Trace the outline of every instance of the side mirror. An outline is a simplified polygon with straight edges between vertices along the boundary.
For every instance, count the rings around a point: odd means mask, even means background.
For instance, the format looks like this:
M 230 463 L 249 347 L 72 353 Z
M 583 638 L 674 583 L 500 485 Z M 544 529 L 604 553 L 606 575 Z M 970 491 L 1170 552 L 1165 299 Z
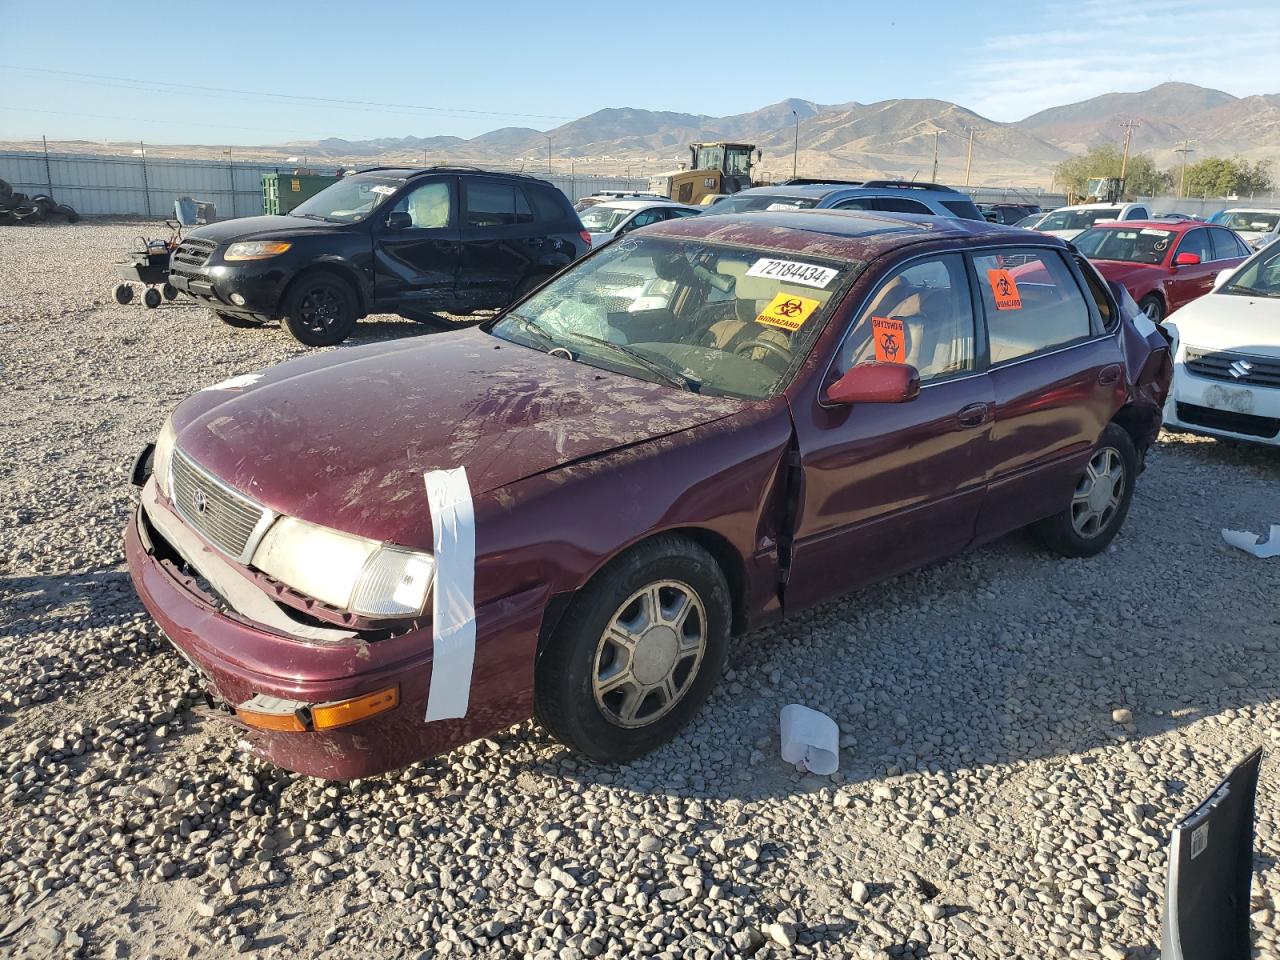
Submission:
M 1216 275 L 1214 281 L 1213 288 L 1218 290 L 1235 272 L 1235 268 L 1229 268 L 1219 271 Z
M 909 401 L 918 396 L 920 388 L 919 371 L 912 365 L 872 361 L 855 365 L 827 389 L 827 398 L 831 403 L 843 405 L 858 403 L 899 403 Z
M 386 226 L 388 230 L 401 230 L 406 229 L 412 226 L 412 219 L 409 213 L 402 211 L 394 211 L 387 215 Z
M 1198 265 L 1202 262 L 1199 255 L 1192 253 L 1180 253 L 1175 256 L 1174 266 L 1183 266 Z

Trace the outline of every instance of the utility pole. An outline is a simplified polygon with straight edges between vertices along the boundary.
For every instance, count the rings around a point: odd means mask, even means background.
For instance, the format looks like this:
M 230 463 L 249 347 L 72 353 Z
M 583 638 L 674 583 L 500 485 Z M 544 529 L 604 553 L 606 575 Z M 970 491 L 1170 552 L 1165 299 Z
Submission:
M 1186 157 L 1188 153 L 1194 152 L 1192 145 L 1199 141 L 1192 139 L 1183 139 L 1175 149 L 1174 152 L 1181 155 L 1181 167 L 1180 182 L 1178 194 L 1179 198 L 1181 199 L 1186 197 Z
M 1126 178 L 1127 172 L 1127 166 L 1132 138 L 1133 130 L 1140 125 L 1140 121 L 1132 120 L 1126 120 L 1120 124 L 1125 130 L 1125 135 L 1122 158 L 1122 166 L 1120 174 L 1123 190 L 1123 182 Z
M 968 131 L 968 144 L 965 179 L 965 185 L 967 188 L 970 184 L 971 167 L 973 155 L 974 131 L 971 126 Z
M 143 184 L 144 200 L 145 210 L 148 217 L 152 215 L 151 201 L 148 176 L 146 162 L 146 150 L 144 142 L 139 141 L 139 150 L 141 158 L 141 165 Z
M 933 164 L 931 182 L 937 183 L 937 175 L 939 159 L 939 141 L 941 130 L 935 131 L 935 140 L 933 156 Z
M 797 111 L 793 109 L 792 112 L 795 119 L 795 128 L 793 154 L 793 172 L 792 179 L 795 179 L 797 175 L 798 153 L 798 142 L 799 120 Z

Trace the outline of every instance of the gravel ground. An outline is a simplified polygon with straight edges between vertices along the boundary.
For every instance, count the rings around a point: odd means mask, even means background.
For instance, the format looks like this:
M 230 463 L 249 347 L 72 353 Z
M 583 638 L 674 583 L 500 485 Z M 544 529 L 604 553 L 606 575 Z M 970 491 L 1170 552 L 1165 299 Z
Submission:
M 1167 434 L 1151 458 L 1125 529 L 1108 554 L 1085 562 L 1053 559 L 1019 536 L 824 606 L 736 645 L 729 673 L 686 734 L 654 755 L 617 769 L 579 763 L 531 723 L 385 778 L 329 785 L 276 770 L 241 752 L 229 731 L 192 713 L 194 679 L 143 612 L 123 566 L 121 533 L 130 505 L 126 470 L 173 405 L 196 388 L 302 352 L 280 329 L 233 330 L 181 301 L 152 311 L 111 302 L 112 263 L 138 233 L 164 233 L 159 225 L 92 222 L 69 227 L 0 227 L 0 636 L 0 956 L 300 956 L 690 957 L 1155 957 L 1169 825 L 1255 744 L 1280 747 L 1280 564 L 1233 552 L 1220 541 L 1221 526 L 1263 530 L 1277 515 L 1277 454 L 1244 445 Z M 1253 924 L 1257 956 L 1276 958 L 1280 888 L 1277 762 L 1266 760 L 1260 790 Z M 833 714 L 843 730 L 841 773 L 827 779 L 799 773 L 778 758 L 777 710 L 795 700 Z M 357 339 L 419 335 L 423 328 L 392 317 L 361 325 Z

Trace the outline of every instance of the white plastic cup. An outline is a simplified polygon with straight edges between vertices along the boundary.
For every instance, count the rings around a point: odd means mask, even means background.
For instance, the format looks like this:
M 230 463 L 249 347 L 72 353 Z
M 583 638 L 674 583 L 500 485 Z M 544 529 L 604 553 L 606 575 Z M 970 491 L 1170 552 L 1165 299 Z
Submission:
M 780 713 L 781 741 L 781 751 L 784 761 L 793 764 L 801 764 L 810 772 L 820 775 L 832 775 L 839 769 L 839 729 L 835 721 L 827 715 L 802 705 L 793 703 L 783 707 Z

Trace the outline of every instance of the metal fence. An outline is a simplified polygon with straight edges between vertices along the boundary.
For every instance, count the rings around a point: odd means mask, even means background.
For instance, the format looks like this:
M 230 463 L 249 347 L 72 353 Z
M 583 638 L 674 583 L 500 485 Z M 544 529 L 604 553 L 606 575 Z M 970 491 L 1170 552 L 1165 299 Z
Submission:
M 9 182 L 15 190 L 29 195 L 46 194 L 75 208 L 81 215 L 142 215 L 160 218 L 173 215 L 174 201 L 183 196 L 214 202 L 219 218 L 262 214 L 262 176 L 271 172 L 293 173 L 293 165 L 234 160 L 218 161 L 106 155 L 29 152 L 0 152 L 0 178 Z M 602 190 L 638 191 L 647 189 L 647 179 L 637 178 L 531 173 L 556 185 L 572 200 Z M 333 174 L 336 167 L 308 166 L 315 173 Z
M 1263 197 L 1229 199 L 1211 198 L 1180 198 L 1168 196 L 1164 197 L 1139 198 L 1151 207 L 1153 213 L 1182 213 L 1207 217 L 1223 210 L 1236 208 L 1257 209 L 1280 209 L 1280 197 L 1270 195 Z

